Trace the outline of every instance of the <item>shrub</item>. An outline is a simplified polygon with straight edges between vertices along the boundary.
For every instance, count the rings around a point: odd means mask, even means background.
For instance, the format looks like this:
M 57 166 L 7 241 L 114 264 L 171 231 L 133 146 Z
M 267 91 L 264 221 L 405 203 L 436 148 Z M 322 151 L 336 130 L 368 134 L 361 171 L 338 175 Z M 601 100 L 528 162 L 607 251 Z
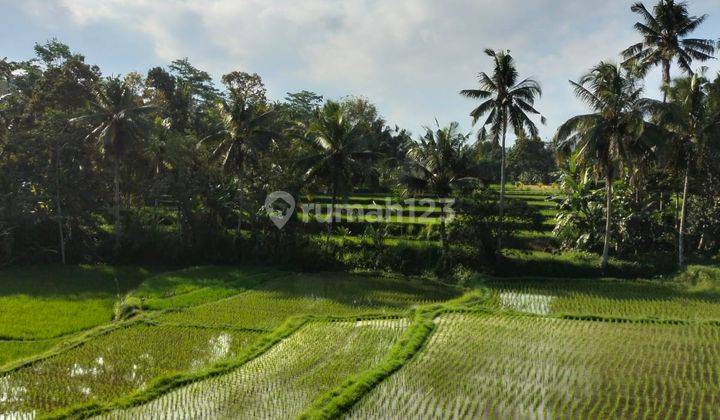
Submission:
M 137 297 L 127 295 L 120 300 L 116 302 L 114 309 L 114 320 L 123 320 L 128 319 L 140 313 L 143 309 L 143 303 L 141 299 Z

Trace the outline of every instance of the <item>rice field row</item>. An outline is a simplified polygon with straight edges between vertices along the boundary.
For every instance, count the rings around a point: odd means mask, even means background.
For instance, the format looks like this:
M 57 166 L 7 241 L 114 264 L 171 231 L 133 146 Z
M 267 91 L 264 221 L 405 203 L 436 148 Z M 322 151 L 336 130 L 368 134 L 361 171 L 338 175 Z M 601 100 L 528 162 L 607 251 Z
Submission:
M 505 283 L 490 285 L 492 297 L 485 303 L 492 307 L 542 315 L 569 315 L 577 317 L 588 316 L 634 318 L 694 321 L 720 321 L 720 303 L 716 297 L 682 292 L 668 287 L 624 281 L 608 281 L 596 280 L 591 282 L 578 280 L 571 283 L 555 281 L 543 282 Z
M 160 377 L 198 375 L 193 383 L 163 390 L 155 399 L 133 408 L 105 413 L 104 418 L 293 418 L 326 399 L 318 398 L 350 378 L 385 367 L 390 348 L 411 348 L 403 334 L 420 325 L 404 319 L 411 309 L 421 307 L 422 314 L 460 310 L 472 312 L 440 315 L 410 354 L 364 392 L 345 413 L 349 418 L 654 418 L 714 418 L 720 416 L 720 327 L 720 301 L 709 290 L 651 281 L 519 279 L 489 280 L 477 286 L 482 292 L 448 306 L 442 304 L 461 295 L 461 291 L 433 282 L 333 273 L 296 274 L 260 267 L 200 267 L 159 275 L 144 282 L 130 295 L 142 298 L 149 309 L 140 320 L 93 337 L 79 345 L 0 376 L 0 418 L 33 418 L 91 402 L 115 409 L 112 403 L 152 387 Z M 7 361 L 51 349 L 58 339 L 27 341 L 0 341 L 0 351 Z M 200 376 L 219 363 L 228 368 L 212 377 Z M 282 323 L 296 316 L 312 317 L 309 323 L 304 318 L 289 329 Z M 611 322 L 613 317 L 641 319 L 645 322 Z M 490 313 L 473 313 L 478 307 L 496 309 Z M 356 321 L 369 313 L 384 318 Z M 582 316 L 609 320 L 585 321 Z M 574 315 L 576 319 L 561 319 L 559 315 Z M 676 324 L 655 321 L 682 320 Z
M 0 341 L 0 367 L 15 360 L 24 359 L 37 354 L 42 353 L 54 347 L 61 340 L 57 339 L 44 339 L 46 340 L 28 341 Z
M 0 338 L 8 340 L 15 339 L 50 339 L 72 334 L 109 322 L 112 318 L 114 303 L 118 293 L 125 293 L 140 284 L 151 273 L 146 270 L 135 267 L 113 267 L 102 265 L 56 266 L 49 266 L 8 268 L 0 270 Z
M 420 198 L 399 197 L 388 194 L 356 194 L 338 201 L 335 205 L 335 209 L 344 221 L 365 222 L 375 222 L 382 221 L 390 223 L 434 224 L 438 222 L 441 212 L 441 207 L 448 203 L 448 199 L 438 199 L 430 197 Z M 506 190 L 506 196 L 510 199 L 521 200 L 533 207 L 538 207 L 541 215 L 552 220 L 557 212 L 556 204 L 548 198 L 557 192 L 554 188 L 547 188 L 538 190 L 508 186 Z M 312 217 L 305 212 L 301 212 L 301 220 L 305 221 L 314 220 L 325 220 L 329 212 L 331 200 L 329 196 L 306 197 L 300 207 L 313 213 Z
M 12 372 L 0 377 L 0 419 L 12 413 L 24 413 L 29 416 L 40 415 L 57 409 L 90 402 L 107 402 L 142 388 L 159 376 L 174 372 L 193 371 L 232 357 L 258 337 L 259 333 L 247 332 L 236 332 L 136 324 L 92 339 L 78 347 Z
M 106 418 L 120 419 L 157 418 L 293 418 L 302 412 L 317 395 L 332 388 L 349 376 L 363 371 L 378 363 L 408 325 L 406 320 L 372 320 L 353 322 L 319 322 L 309 324 L 273 348 L 269 352 L 228 374 L 192 384 L 169 393 L 147 404 L 128 410 L 111 412 Z
M 150 278 L 131 294 L 141 299 L 145 307 L 149 309 L 161 309 L 178 308 L 198 305 L 234 295 L 272 279 L 284 277 L 286 273 L 271 268 L 261 267 L 246 267 L 242 269 L 230 270 L 226 267 L 218 266 L 201 266 L 167 273 Z
M 346 416 L 351 419 L 464 418 L 715 418 L 720 415 L 720 327 L 707 325 L 622 324 L 529 317 L 453 314 L 443 316 L 437 320 L 438 327 L 424 350 L 400 370 L 366 395 Z
M 455 291 L 436 285 L 423 285 L 385 279 L 381 281 L 366 277 L 316 274 L 316 275 L 298 275 L 269 281 L 260 286 L 229 298 L 203 305 L 161 315 L 155 319 L 161 322 L 177 324 L 197 324 L 221 326 L 231 326 L 269 330 L 278 326 L 290 316 L 303 315 L 347 317 L 371 312 L 375 313 L 396 314 L 414 306 L 445 300 L 457 295 Z

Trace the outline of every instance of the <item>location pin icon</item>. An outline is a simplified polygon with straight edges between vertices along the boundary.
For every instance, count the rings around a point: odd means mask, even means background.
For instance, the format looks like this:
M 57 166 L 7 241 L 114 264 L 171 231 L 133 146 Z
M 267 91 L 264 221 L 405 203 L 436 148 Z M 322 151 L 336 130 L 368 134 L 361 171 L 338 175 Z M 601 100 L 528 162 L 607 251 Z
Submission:
M 293 214 L 295 209 L 295 200 L 292 195 L 284 191 L 274 191 L 267 196 L 265 202 L 265 208 L 273 224 L 279 229 L 283 228 Z M 285 204 L 282 210 L 278 210 L 274 205 L 278 200 L 282 200 Z

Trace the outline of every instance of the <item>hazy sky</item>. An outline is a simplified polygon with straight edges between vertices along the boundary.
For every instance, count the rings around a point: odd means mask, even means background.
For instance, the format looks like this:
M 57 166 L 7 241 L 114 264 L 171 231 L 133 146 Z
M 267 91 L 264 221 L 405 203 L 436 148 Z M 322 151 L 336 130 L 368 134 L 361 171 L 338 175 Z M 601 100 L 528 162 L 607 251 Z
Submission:
M 638 18 L 629 11 L 631 1 L 619 0 L 206 0 L 0 0 L 0 55 L 14 60 L 31 58 L 33 44 L 55 37 L 86 56 L 88 62 L 98 64 L 105 74 L 122 74 L 132 71 L 146 72 L 151 66 L 166 65 L 175 58 L 189 57 L 192 63 L 216 77 L 235 69 L 261 74 L 272 99 L 282 99 L 287 91 L 312 90 L 332 99 L 348 94 L 363 95 L 375 102 L 385 119 L 416 132 L 437 117 L 442 124 L 455 120 L 469 131 L 471 120 L 468 114 L 475 103 L 458 95 L 458 90 L 475 87 L 477 72 L 491 70 L 490 59 L 482 53 L 484 47 L 510 49 L 517 61 L 521 76 L 532 76 L 541 82 L 545 92 L 537 107 L 547 116 L 547 125 L 540 130 L 544 138 L 552 135 L 557 125 L 584 108 L 572 95 L 567 79 L 575 79 L 600 60 L 617 60 L 618 51 L 640 39 L 631 27 Z M 720 0 L 690 0 L 691 14 L 710 14 L 705 24 L 694 34 L 698 37 L 720 39 Z M 648 95 L 657 96 L 660 75 L 656 70 L 646 81 Z M 720 68 L 716 60 L 706 64 L 714 75 Z

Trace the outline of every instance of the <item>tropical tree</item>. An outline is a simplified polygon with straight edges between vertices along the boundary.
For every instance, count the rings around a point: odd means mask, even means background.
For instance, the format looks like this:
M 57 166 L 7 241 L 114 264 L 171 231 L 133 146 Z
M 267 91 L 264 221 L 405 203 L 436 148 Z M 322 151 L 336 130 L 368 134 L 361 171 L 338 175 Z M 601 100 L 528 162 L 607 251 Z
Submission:
M 509 152 L 507 158 L 507 163 L 512 179 L 525 183 L 531 184 L 548 183 L 552 181 L 556 174 L 557 169 L 554 153 L 547 143 L 543 142 L 540 138 L 530 138 L 522 136 L 516 140 L 515 144 Z
M 687 218 L 688 191 L 693 163 L 696 159 L 699 151 L 706 147 L 712 136 L 717 134 L 720 127 L 720 110 L 713 110 L 708 93 L 712 87 L 707 79 L 697 74 L 688 78 L 676 79 L 673 85 L 668 87 L 667 91 L 670 101 L 666 103 L 652 100 L 646 100 L 645 105 L 654 115 L 658 124 L 673 134 L 669 147 L 683 164 L 684 179 L 678 236 L 678 264 L 681 268 L 684 264 L 685 237 Z
M 88 137 L 98 139 L 105 154 L 109 156 L 112 161 L 114 201 L 114 217 L 115 251 L 119 251 L 121 230 L 120 205 L 120 171 L 121 161 L 126 150 L 134 143 L 143 140 L 149 131 L 151 124 L 147 116 L 155 107 L 143 104 L 139 97 L 119 78 L 110 78 L 96 90 L 90 103 L 91 111 L 87 114 L 70 120 L 71 123 L 86 123 L 91 125 L 92 129 Z
M 244 195 L 245 167 L 247 160 L 253 158 L 258 150 L 265 148 L 272 137 L 276 135 L 271 124 L 274 113 L 265 102 L 247 94 L 239 89 L 231 89 L 229 101 L 220 101 L 216 107 L 222 123 L 220 129 L 201 141 L 200 145 L 207 140 L 220 138 L 220 142 L 213 151 L 213 157 L 220 160 L 223 168 L 229 172 L 233 173 L 237 182 L 237 200 L 239 209 L 236 230 L 236 240 L 240 240 L 244 206 Z
M 643 74 L 653 67 L 660 65 L 662 69 L 662 76 L 663 86 L 667 86 L 670 82 L 670 73 L 672 62 L 676 61 L 683 71 L 692 75 L 692 60 L 705 61 L 713 58 L 715 47 L 714 41 L 708 39 L 688 38 L 689 34 L 699 27 L 706 20 L 707 14 L 698 17 L 690 15 L 685 2 L 677 3 L 673 0 L 660 0 L 653 8 L 653 13 L 647 10 L 644 4 L 640 2 L 631 5 L 631 11 L 641 16 L 643 22 L 637 22 L 634 26 L 637 32 L 641 34 L 643 41 L 630 46 L 621 53 L 627 64 L 631 64 Z
M 352 189 L 354 176 L 363 170 L 363 160 L 372 154 L 367 150 L 366 140 L 362 133 L 361 128 L 353 124 L 348 117 L 346 109 L 339 103 L 332 101 L 327 101 L 307 128 L 305 137 L 312 150 L 309 156 L 303 159 L 309 168 L 305 175 L 306 180 L 322 180 L 330 186 L 331 194 L 331 199 L 329 227 L 331 231 L 334 222 L 336 201 L 339 195 L 347 195 Z
M 605 269 L 608 263 L 612 212 L 612 184 L 614 179 L 625 164 L 631 147 L 640 140 L 645 126 L 641 106 L 643 88 L 639 87 L 635 78 L 620 67 L 610 63 L 601 62 L 577 82 L 570 81 L 576 96 L 591 109 L 592 113 L 572 117 L 559 127 L 554 139 L 559 154 L 562 159 L 574 154 L 577 164 L 592 166 L 597 174 L 605 177 L 606 213 L 604 242 L 600 268 Z
M 440 127 L 436 120 L 436 131 L 426 126 L 426 132 L 408 152 L 406 160 L 407 170 L 401 179 L 408 192 L 415 193 L 426 193 L 431 194 L 439 200 L 447 198 L 454 189 L 476 182 L 472 156 L 474 151 L 468 146 L 468 136 L 459 132 L 458 123 L 454 122 L 445 127 Z M 449 246 L 446 233 L 446 203 L 439 202 L 441 209 L 439 222 L 441 241 L 444 254 L 447 255 Z
M 487 48 L 484 52 L 494 60 L 494 68 L 491 76 L 482 71 L 479 75 L 479 89 L 461 90 L 461 95 L 471 98 L 482 100 L 481 104 L 471 111 L 474 126 L 481 117 L 488 114 L 483 126 L 490 128 L 490 132 L 496 140 L 501 139 L 500 191 L 499 208 L 498 251 L 502 246 L 502 239 L 505 191 L 505 169 L 506 135 L 509 126 L 519 136 L 522 132 L 534 137 L 538 135 L 537 125 L 530 119 L 529 114 L 541 115 L 534 107 L 535 100 L 541 96 L 542 91 L 538 82 L 529 78 L 520 81 L 514 60 L 508 51 L 495 51 Z M 540 117 L 543 124 L 545 117 Z
M 591 167 L 581 167 L 577 165 L 577 155 L 570 155 L 561 169 L 558 179 L 559 187 L 561 194 L 553 199 L 557 204 L 556 224 L 553 231 L 554 236 L 559 239 L 563 247 L 579 249 L 592 249 L 602 241 L 602 226 L 604 215 L 602 190 L 597 188 L 596 181 Z

